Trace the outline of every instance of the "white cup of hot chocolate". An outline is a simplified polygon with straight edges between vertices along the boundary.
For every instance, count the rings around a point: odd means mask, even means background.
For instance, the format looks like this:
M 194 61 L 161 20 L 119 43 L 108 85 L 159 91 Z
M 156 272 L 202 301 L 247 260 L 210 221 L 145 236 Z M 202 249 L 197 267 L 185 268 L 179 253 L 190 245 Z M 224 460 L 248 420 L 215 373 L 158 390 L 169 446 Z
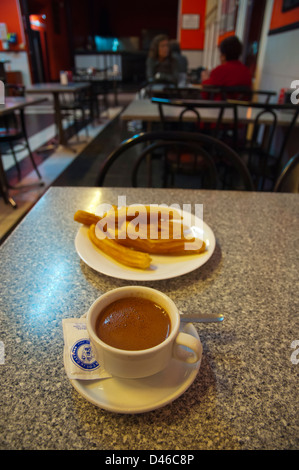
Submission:
M 187 333 L 180 331 L 180 314 L 174 302 L 165 294 L 155 289 L 141 286 L 128 286 L 114 289 L 100 296 L 91 306 L 87 314 L 87 328 L 93 351 L 98 362 L 113 376 L 125 378 L 139 378 L 153 375 L 165 369 L 172 358 L 189 363 L 195 363 L 200 359 L 202 347 L 199 338 Z

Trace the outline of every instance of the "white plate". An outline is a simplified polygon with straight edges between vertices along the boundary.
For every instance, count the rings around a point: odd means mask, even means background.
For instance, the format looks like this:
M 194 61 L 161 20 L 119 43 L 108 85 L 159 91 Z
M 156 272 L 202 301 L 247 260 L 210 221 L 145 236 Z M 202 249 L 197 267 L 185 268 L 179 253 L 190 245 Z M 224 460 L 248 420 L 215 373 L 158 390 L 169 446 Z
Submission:
M 134 414 L 146 412 L 165 406 L 183 394 L 194 381 L 200 368 L 201 358 L 194 364 L 190 364 L 174 359 L 171 360 L 167 368 L 163 371 L 150 377 L 139 379 L 124 379 L 115 377 L 96 380 L 70 380 L 74 388 L 87 400 L 97 406 L 108 411 L 125 414 Z M 197 332 L 194 326 L 190 323 L 181 326 L 184 331 L 198 338 Z
M 168 279 L 186 274 L 198 268 L 207 262 L 214 252 L 216 242 L 214 234 L 210 227 L 204 222 L 199 219 L 195 215 L 191 214 L 191 229 L 194 235 L 206 243 L 206 250 L 203 254 L 180 256 L 165 256 L 151 255 L 152 261 L 150 268 L 146 270 L 137 269 L 125 266 L 107 255 L 93 245 L 88 236 L 88 226 L 81 226 L 79 229 L 75 239 L 75 247 L 78 254 L 83 261 L 97 272 L 119 279 L 139 281 L 148 281 Z M 183 215 L 187 213 L 182 212 Z

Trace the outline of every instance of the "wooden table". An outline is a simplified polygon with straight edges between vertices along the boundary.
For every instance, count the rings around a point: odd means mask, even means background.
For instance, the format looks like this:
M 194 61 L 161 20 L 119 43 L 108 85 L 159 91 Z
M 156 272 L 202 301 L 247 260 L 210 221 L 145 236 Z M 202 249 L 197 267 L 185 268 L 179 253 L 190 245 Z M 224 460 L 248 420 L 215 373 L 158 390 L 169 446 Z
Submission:
M 59 96 L 62 93 L 75 93 L 90 87 L 90 83 L 70 83 L 65 85 L 58 83 L 38 83 L 26 88 L 26 93 L 35 94 L 52 94 L 54 102 L 55 120 L 58 131 L 59 141 L 58 140 L 59 145 L 68 146 L 66 136 L 63 128 L 62 121 L 62 117 L 60 105 Z
M 23 128 L 26 134 L 26 127 L 24 117 L 24 108 L 28 106 L 38 104 L 46 100 L 45 98 L 37 97 L 5 97 L 5 104 L 0 104 L 0 116 L 8 115 L 16 111 L 20 111 L 21 124 Z M 2 194 L 6 203 L 10 203 L 15 209 L 16 204 L 12 197 L 9 194 L 9 188 L 7 184 L 5 176 L 5 172 L 2 161 L 1 154 L 0 152 L 0 191 Z
M 194 455 L 197 469 L 202 457 L 195 452 L 201 449 L 299 450 L 298 413 L 298 279 L 299 265 L 298 246 L 299 200 L 297 194 L 155 189 L 52 187 L 39 201 L 1 247 L 0 344 L 2 348 L 0 409 L 3 428 L 0 449 L 108 450 L 119 456 L 123 450 L 138 452 L 149 448 L 154 456 L 163 451 Z M 203 345 L 203 357 L 196 380 L 179 398 L 163 407 L 146 413 L 126 415 L 107 411 L 92 404 L 75 390 L 66 375 L 63 360 L 64 345 L 62 319 L 81 317 L 97 297 L 111 289 L 132 284 L 132 282 L 103 275 L 89 268 L 76 253 L 74 240 L 79 227 L 73 219 L 74 212 L 79 209 L 94 211 L 100 203 L 118 204 L 118 195 L 126 196 L 126 203 L 190 204 L 192 212 L 196 204 L 203 204 L 203 217 L 216 236 L 216 248 L 208 262 L 196 270 L 180 277 L 160 281 L 134 282 L 164 291 L 184 312 L 219 313 L 225 315 L 222 323 L 194 324 Z M 103 453 L 96 456 L 101 460 Z

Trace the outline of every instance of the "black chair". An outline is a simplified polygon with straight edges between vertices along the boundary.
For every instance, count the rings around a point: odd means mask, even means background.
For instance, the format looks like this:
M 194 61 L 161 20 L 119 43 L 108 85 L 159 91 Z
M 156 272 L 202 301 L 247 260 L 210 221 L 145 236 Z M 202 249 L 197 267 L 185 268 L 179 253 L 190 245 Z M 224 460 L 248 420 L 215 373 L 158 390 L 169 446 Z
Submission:
M 107 78 L 107 73 L 110 67 L 107 67 L 103 69 L 95 69 L 94 71 L 95 75 L 91 75 L 87 73 L 86 69 L 79 69 L 75 70 L 73 77 L 73 82 L 86 82 L 90 83 L 90 88 L 89 93 L 91 101 L 91 109 L 93 113 L 93 108 L 95 108 L 95 113 L 98 119 L 99 118 L 102 110 L 106 110 L 109 106 L 109 102 L 108 97 L 111 86 L 111 84 Z
M 284 192 L 299 193 L 299 152 L 296 155 L 289 159 L 289 160 L 284 167 L 274 186 L 273 192 Z
M 206 100 L 184 99 L 169 99 L 154 97 L 150 101 L 158 106 L 162 130 L 167 130 L 168 123 L 165 114 L 164 110 L 166 106 L 177 107 L 182 108 L 177 120 L 177 128 L 171 124 L 171 129 L 182 131 L 186 130 L 188 131 L 193 130 L 197 132 L 203 132 L 225 141 L 232 147 L 235 148 L 237 143 L 238 133 L 238 124 L 235 104 L 222 101 Z M 219 112 L 217 118 L 213 123 L 209 120 L 202 118 L 202 112 L 207 109 L 213 109 Z M 223 117 L 226 110 L 228 109 L 231 114 L 231 123 L 227 124 L 223 123 Z M 194 115 L 190 123 L 190 112 Z M 189 112 L 189 117 L 188 121 L 185 119 Z
M 43 181 L 29 144 L 25 123 L 24 110 L 21 108 L 18 116 L 15 111 L 0 117 L 0 192 L 7 204 L 12 204 L 10 205 L 16 209 L 17 205 L 13 199 L 9 194 L 9 189 L 21 189 L 27 187 L 31 187 L 36 185 L 36 183 L 16 187 L 9 183 L 2 161 L 7 155 L 12 155 L 18 175 L 18 179 L 21 180 L 21 168 L 17 158 L 17 153 L 26 150 L 39 180 L 37 184 L 41 186 L 45 185 Z
M 255 98 L 263 98 L 265 104 L 269 103 L 271 98 L 273 98 L 278 94 L 274 91 L 254 89 L 244 86 L 235 86 L 225 87 L 221 86 L 218 90 L 222 100 L 233 100 L 240 101 L 251 102 L 255 100 Z
M 108 80 L 93 80 L 90 82 L 91 86 L 91 95 L 92 103 L 96 103 L 96 112 L 97 118 L 99 118 L 102 110 L 105 110 L 109 108 L 109 102 L 108 98 L 110 87 L 112 85 L 110 85 Z
M 21 171 L 19 163 L 17 159 L 17 153 L 27 150 L 33 167 L 39 179 L 41 179 L 41 175 L 35 162 L 29 143 L 26 129 L 23 109 L 21 109 L 18 117 L 15 112 L 4 115 L 0 117 L 0 141 L 1 157 L 3 157 L 7 154 L 12 154 L 18 174 L 19 181 L 21 178 Z
M 19 96 L 24 97 L 25 95 L 25 86 L 21 84 L 5 84 L 5 88 L 6 96 L 18 97 Z
M 238 153 L 247 158 L 249 170 L 254 180 L 256 189 L 264 191 L 266 182 L 273 190 L 273 185 L 281 170 L 285 156 L 287 146 L 291 133 L 295 126 L 299 113 L 299 107 L 291 104 L 259 103 L 254 102 L 249 104 L 242 103 L 236 104 L 236 114 L 238 119 L 240 107 L 249 107 L 257 111 L 252 123 L 251 135 L 243 143 L 239 138 L 239 143 L 236 149 Z M 280 116 L 288 117 L 287 122 L 284 126 L 285 131 L 280 143 L 277 142 L 277 132 L 280 125 Z M 265 117 L 267 122 L 265 125 Z
M 0 194 L 3 198 L 6 204 L 9 204 L 14 208 L 18 207 L 13 198 L 10 197 L 8 184 L 3 165 L 1 155 L 0 158 Z
M 142 83 L 138 93 L 139 99 L 143 98 L 149 99 L 159 93 L 164 91 L 164 89 L 177 89 L 177 85 L 176 83 L 163 80 L 148 80 Z
M 135 187 L 140 186 L 140 175 L 143 185 L 150 187 L 169 187 L 169 178 L 171 187 L 190 187 L 192 181 L 198 187 L 216 189 L 238 189 L 253 190 L 253 184 L 247 168 L 236 152 L 218 139 L 200 133 L 186 132 L 159 131 L 139 134 L 123 142 L 116 150 L 112 152 L 102 164 L 97 181 L 97 186 L 103 186 L 108 172 L 116 161 L 118 176 L 131 171 L 131 185 Z M 184 155 L 194 155 L 188 162 L 184 161 Z M 125 156 L 122 166 L 120 162 L 120 156 Z M 229 175 L 223 169 L 229 166 Z M 182 186 L 182 177 L 186 178 Z
M 72 93 L 60 93 L 59 97 L 60 103 L 60 109 L 63 116 L 68 119 L 71 118 L 74 124 L 77 140 L 79 140 L 78 133 L 80 129 L 79 126 L 79 121 L 85 128 L 86 136 L 89 136 L 87 124 L 89 120 L 88 112 L 91 111 L 91 99 L 89 90 L 82 90 Z M 81 115 L 81 119 L 77 116 L 79 111 Z
M 215 95 L 220 93 L 220 87 L 208 87 L 207 89 L 203 87 L 172 87 L 164 86 L 163 89 L 159 90 L 152 89 L 151 91 L 150 98 L 157 98 L 185 100 L 199 100 L 206 99 L 213 100 Z

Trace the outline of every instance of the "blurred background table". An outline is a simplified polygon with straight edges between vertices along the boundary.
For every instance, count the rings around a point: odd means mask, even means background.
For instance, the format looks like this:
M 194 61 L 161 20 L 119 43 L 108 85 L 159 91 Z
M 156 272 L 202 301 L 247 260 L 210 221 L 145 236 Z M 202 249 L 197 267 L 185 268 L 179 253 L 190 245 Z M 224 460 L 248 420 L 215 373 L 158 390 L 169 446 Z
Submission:
M 155 104 L 149 98 L 144 99 L 135 99 L 130 103 L 121 115 L 122 121 L 140 120 L 147 122 L 149 126 L 154 122 L 160 122 L 160 117 L 157 99 Z M 236 104 L 237 109 L 238 122 L 248 124 L 253 123 L 260 111 L 257 104 L 253 106 L 249 104 Z M 202 99 L 199 106 L 202 122 L 208 123 L 215 123 L 219 115 L 219 110 L 216 102 L 213 107 L 209 107 L 209 102 L 207 99 L 206 108 Z M 178 121 L 180 114 L 185 107 L 182 99 L 182 106 L 168 104 L 166 99 L 163 105 L 164 109 L 165 120 L 172 122 Z M 234 121 L 234 114 L 232 106 L 233 102 L 228 100 L 228 107 L 224 111 L 222 118 L 222 123 L 227 123 L 232 124 Z M 281 126 L 285 126 L 289 125 L 290 119 L 290 113 L 282 109 L 278 114 L 277 125 Z M 259 122 L 265 125 L 271 125 L 273 120 L 270 116 L 265 114 Z M 195 122 L 196 116 L 191 112 L 184 115 L 184 121 L 189 122 Z M 193 99 L 194 107 L 196 109 L 196 101 Z M 299 120 L 295 124 L 299 126 Z M 260 104 L 260 109 L 264 106 Z
M 61 104 L 59 98 L 60 94 L 75 94 L 87 89 L 90 87 L 90 83 L 70 83 L 65 85 L 60 83 L 37 83 L 26 88 L 26 93 L 33 94 L 40 94 L 45 95 L 49 94 L 53 96 L 53 100 L 55 115 L 55 120 L 58 132 L 58 141 L 59 145 L 68 146 L 66 136 L 63 127 L 62 119 Z
M 5 97 L 5 104 L 0 104 L 0 119 L 2 126 L 3 124 L 1 118 L 3 116 L 8 116 L 16 112 L 20 112 L 20 118 L 23 135 L 27 140 L 27 133 L 25 121 L 24 116 L 24 110 L 27 106 L 38 104 L 46 100 L 45 98 L 39 97 Z M 5 172 L 2 161 L 2 156 L 0 151 L 0 195 L 3 195 L 5 201 L 10 204 L 14 207 L 16 207 L 16 203 L 9 193 L 9 187 L 7 181 L 5 177 Z M 7 129 L 1 128 L 2 133 Z
M 67 188 L 55 187 L 45 194 L 1 247 L 0 338 L 5 349 L 4 363 L 0 365 L 1 377 L 1 412 L 2 418 L 1 449 L 70 449 L 151 450 L 242 449 L 298 449 L 298 364 L 290 359 L 297 356 L 293 343 L 298 337 L 298 241 L 299 203 L 297 194 L 156 189 L 98 188 Z M 138 283 L 162 290 L 173 299 L 179 308 L 192 313 L 223 313 L 224 321 L 219 324 L 195 324 L 203 346 L 202 363 L 196 380 L 183 395 L 163 408 L 137 415 L 120 415 L 100 409 L 84 399 L 72 386 L 64 371 L 62 319 L 81 316 L 98 296 L 111 289 L 132 284 L 127 281 L 104 276 L 92 270 L 81 261 L 75 250 L 74 240 L 79 227 L 72 217 L 77 209 L 93 211 L 102 203 L 118 204 L 118 195 L 126 195 L 127 203 L 191 204 L 202 203 L 204 220 L 214 232 L 217 242 L 214 254 L 204 266 L 183 276 L 167 280 Z

